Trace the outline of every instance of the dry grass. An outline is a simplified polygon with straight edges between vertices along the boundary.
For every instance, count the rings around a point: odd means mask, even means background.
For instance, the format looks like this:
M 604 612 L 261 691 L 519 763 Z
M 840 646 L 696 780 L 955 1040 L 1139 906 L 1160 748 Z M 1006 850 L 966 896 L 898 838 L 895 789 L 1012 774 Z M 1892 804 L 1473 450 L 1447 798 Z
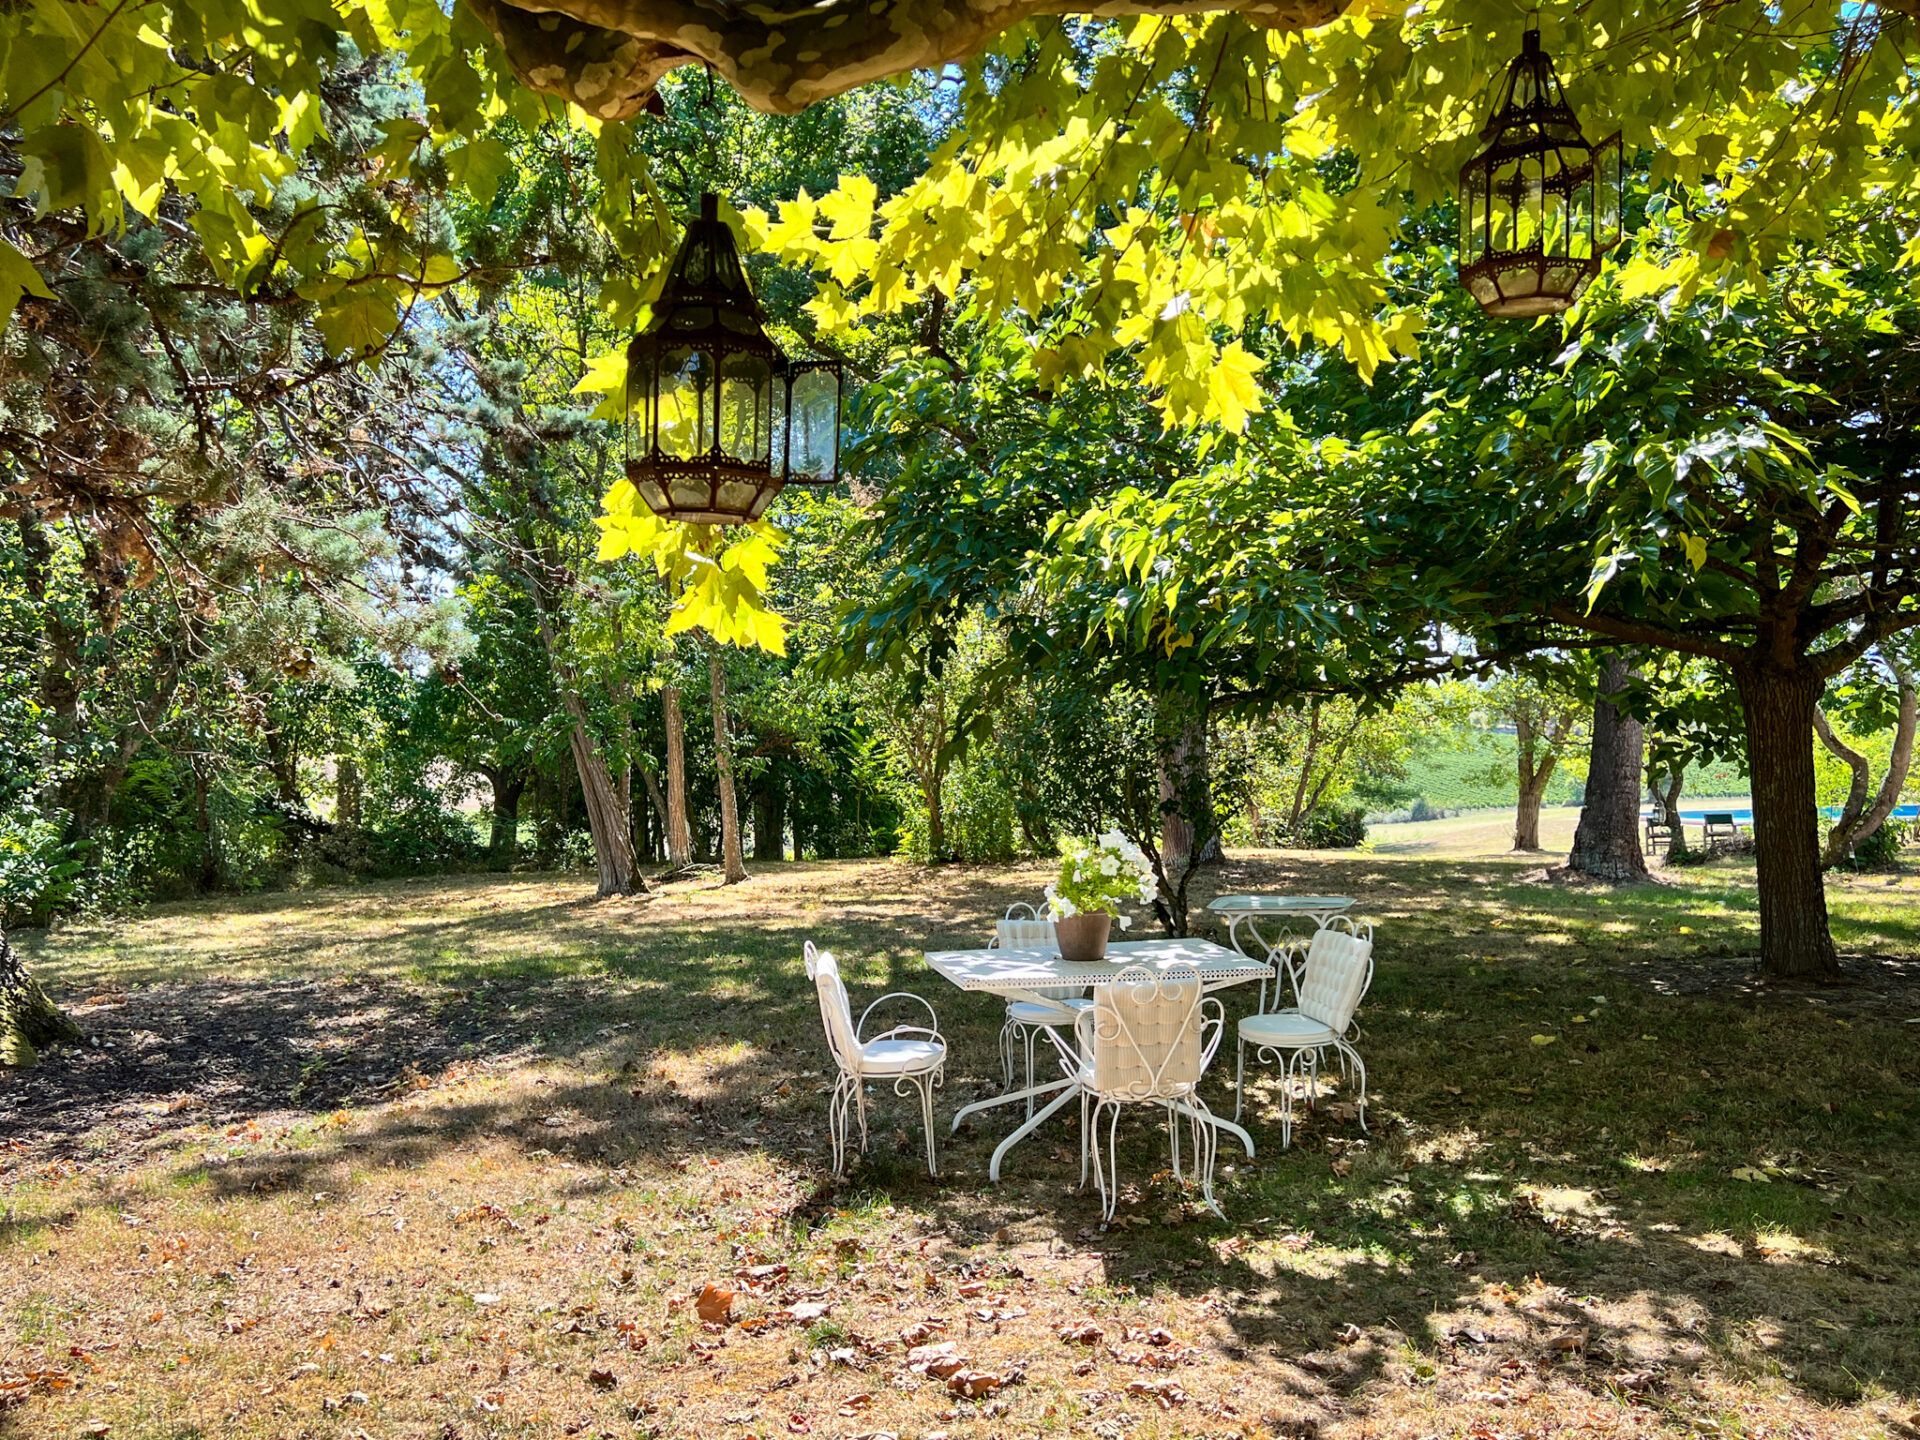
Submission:
M 52 1057 L 0 1095 L 0 1434 L 156 1436 L 895 1436 L 1912 1435 L 1920 1402 L 1920 977 L 1920 883 L 1836 885 L 1837 927 L 1858 979 L 1839 993 L 1758 994 L 1741 982 L 1753 928 L 1750 871 L 1710 868 L 1631 895 L 1572 894 L 1525 882 L 1520 861 L 1413 855 L 1238 857 L 1210 886 L 1353 892 L 1380 925 L 1380 978 L 1364 1019 L 1377 1093 L 1370 1139 L 1332 1106 L 1222 1179 L 1227 1224 L 1198 1214 L 1165 1177 L 1164 1137 L 1137 1121 L 1122 1166 L 1139 1188 L 1103 1234 L 1065 1124 L 1015 1152 L 1001 1186 L 984 1183 L 998 1121 L 943 1140 L 940 1182 L 917 1170 L 912 1106 L 882 1093 L 874 1153 L 840 1186 L 825 1171 L 824 1049 L 797 950 L 811 936 L 841 954 L 857 994 L 913 987 L 936 1001 L 956 1047 L 943 1110 L 997 1086 L 996 1002 L 947 990 L 917 963 L 924 947 L 975 942 L 992 913 L 1039 888 L 1037 868 L 938 872 L 875 862 L 771 867 L 733 891 L 688 881 L 648 899 L 597 904 L 574 878 L 466 878 L 179 907 L 43 939 L 33 961 L 108 1048 Z M 943 1341 L 980 1375 L 969 1398 L 906 1350 Z M 708 1283 L 736 1293 L 727 1325 L 703 1323 L 693 1299 Z M 1261 1087 L 1253 1128 L 1275 1143 L 1272 1088 Z

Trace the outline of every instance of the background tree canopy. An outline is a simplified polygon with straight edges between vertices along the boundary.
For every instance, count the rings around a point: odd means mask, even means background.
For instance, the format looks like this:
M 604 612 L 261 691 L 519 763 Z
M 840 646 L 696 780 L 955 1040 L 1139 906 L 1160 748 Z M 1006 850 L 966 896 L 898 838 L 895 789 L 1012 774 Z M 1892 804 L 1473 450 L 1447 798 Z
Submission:
M 767 854 L 898 844 L 932 856 L 1046 848 L 1084 794 L 1162 855 L 1169 924 L 1216 834 L 1347 834 L 1327 805 L 1391 805 L 1405 760 L 1371 726 L 1443 681 L 1602 646 L 1628 649 L 1661 753 L 1753 758 L 1770 967 L 1828 970 L 1810 733 L 1821 704 L 1845 726 L 1898 725 L 1897 637 L 1916 617 L 1909 535 L 1916 239 L 1910 12 L 1889 6 L 1612 4 L 1544 12 L 1540 23 L 1590 131 L 1624 130 L 1633 174 L 1630 239 L 1569 323 L 1490 325 L 1453 285 L 1451 191 L 1518 34 L 1509 9 L 1475 0 L 1333 16 L 1284 9 L 1111 19 L 998 15 L 945 64 L 771 118 L 719 85 L 667 74 L 690 51 L 557 20 L 543 41 L 501 3 L 42 4 L 0 15 L 0 288 L 10 751 L 26 766 L 9 803 L 37 914 L 117 873 L 168 886 L 239 882 L 317 856 L 350 869 L 557 857 L 590 844 L 606 891 L 634 887 L 641 859 L 741 849 L 737 812 Z M 851 375 L 848 494 L 784 500 L 761 525 L 723 535 L 657 521 L 634 501 L 614 441 L 625 359 L 687 210 L 709 188 L 739 228 L 780 338 L 840 354 Z M 1727 723 L 1661 689 L 1665 653 L 1709 666 Z M 491 818 L 484 838 L 456 818 L 480 796 Z M 553 70 L 528 59 L 549 43 L 577 56 Z M 591 72 L 617 103 L 578 105 Z

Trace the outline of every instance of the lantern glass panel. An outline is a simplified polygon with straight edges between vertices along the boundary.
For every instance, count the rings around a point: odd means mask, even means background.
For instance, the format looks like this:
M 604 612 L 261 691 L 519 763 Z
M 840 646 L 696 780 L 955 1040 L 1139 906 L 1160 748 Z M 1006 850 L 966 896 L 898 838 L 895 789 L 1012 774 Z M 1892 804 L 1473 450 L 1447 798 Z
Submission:
M 687 459 L 707 451 L 713 444 L 713 361 L 705 351 L 670 349 L 662 354 L 656 391 L 658 411 L 658 446 L 663 454 Z
M 652 451 L 654 412 L 654 369 L 658 354 L 651 345 L 635 344 L 628 351 L 626 431 L 626 453 L 629 460 L 640 460 Z
M 837 474 L 839 378 L 831 369 L 812 367 L 801 369 L 791 383 L 788 471 L 795 480 L 822 482 L 834 480 Z
M 1594 149 L 1593 158 L 1596 211 L 1594 234 L 1596 252 L 1606 251 L 1619 241 L 1621 232 L 1622 162 L 1622 142 L 1620 133 L 1616 131 Z
M 668 482 L 668 491 L 675 508 L 694 510 L 707 510 L 711 504 L 712 487 L 704 477 L 688 476 L 672 476 Z
M 743 515 L 750 515 L 761 486 L 752 481 L 738 480 L 726 480 L 717 485 L 716 508 L 725 512 Z
M 769 459 L 770 409 L 772 370 L 768 361 L 760 355 L 728 355 L 722 362 L 720 380 L 720 446 L 725 453 L 740 460 L 764 463 Z

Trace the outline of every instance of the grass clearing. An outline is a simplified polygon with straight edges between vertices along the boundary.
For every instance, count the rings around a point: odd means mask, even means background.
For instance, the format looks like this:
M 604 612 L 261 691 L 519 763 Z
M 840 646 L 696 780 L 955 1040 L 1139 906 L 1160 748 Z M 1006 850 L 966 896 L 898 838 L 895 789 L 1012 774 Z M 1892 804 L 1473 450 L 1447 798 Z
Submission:
M 942 1136 L 940 1181 L 919 1170 L 915 1106 L 878 1091 L 874 1151 L 837 1186 L 826 1171 L 827 1058 L 798 950 L 811 937 L 840 955 L 856 998 L 907 987 L 933 999 L 954 1047 L 940 1113 L 998 1088 L 997 1001 L 953 992 L 918 963 L 921 949 L 978 942 L 1002 907 L 1041 888 L 1041 867 L 935 871 L 881 861 L 762 866 L 744 887 L 682 881 L 650 897 L 597 904 L 574 877 L 468 877 L 196 904 L 35 938 L 32 963 L 106 1049 L 53 1055 L 0 1092 L 0 1434 L 72 1435 L 96 1420 L 117 1436 L 951 1435 L 1866 1435 L 1911 1436 L 1920 1390 L 1920 879 L 1838 878 L 1832 907 L 1854 984 L 1832 992 L 1759 993 L 1746 975 L 1755 937 L 1751 868 L 1718 864 L 1620 895 L 1531 882 L 1541 862 L 1480 853 L 1465 832 L 1410 853 L 1236 855 L 1209 887 L 1350 892 L 1379 926 L 1379 979 L 1361 1019 L 1374 1088 L 1371 1137 L 1327 1105 L 1280 1151 L 1270 1081 L 1249 1097 L 1259 1159 L 1222 1148 L 1222 1225 L 1170 1186 L 1163 1135 L 1137 1117 L 1124 1130 L 1120 1223 L 1100 1232 L 1066 1122 L 1016 1150 L 998 1187 L 984 1180 L 1000 1121 Z M 965 1361 L 958 1383 L 911 1350 L 946 1343 Z M 701 1320 L 705 1286 L 734 1292 L 725 1326 Z M 1230 1055 L 1210 1098 L 1230 1109 Z

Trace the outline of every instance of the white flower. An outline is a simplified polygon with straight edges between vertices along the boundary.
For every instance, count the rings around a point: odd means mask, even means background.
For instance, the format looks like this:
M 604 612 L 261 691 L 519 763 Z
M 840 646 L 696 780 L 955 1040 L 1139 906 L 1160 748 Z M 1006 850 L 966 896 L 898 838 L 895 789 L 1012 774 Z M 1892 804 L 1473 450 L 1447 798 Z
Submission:
M 1110 877 L 1118 875 L 1120 868 L 1120 857 L 1109 853 L 1102 857 L 1100 868 L 1102 875 Z
M 1118 926 L 1123 932 L 1130 929 L 1131 925 L 1131 919 L 1124 915 L 1118 916 Z
M 1078 908 L 1072 901 L 1061 897 L 1054 897 L 1051 902 L 1052 917 L 1056 920 L 1070 919 L 1079 913 Z

